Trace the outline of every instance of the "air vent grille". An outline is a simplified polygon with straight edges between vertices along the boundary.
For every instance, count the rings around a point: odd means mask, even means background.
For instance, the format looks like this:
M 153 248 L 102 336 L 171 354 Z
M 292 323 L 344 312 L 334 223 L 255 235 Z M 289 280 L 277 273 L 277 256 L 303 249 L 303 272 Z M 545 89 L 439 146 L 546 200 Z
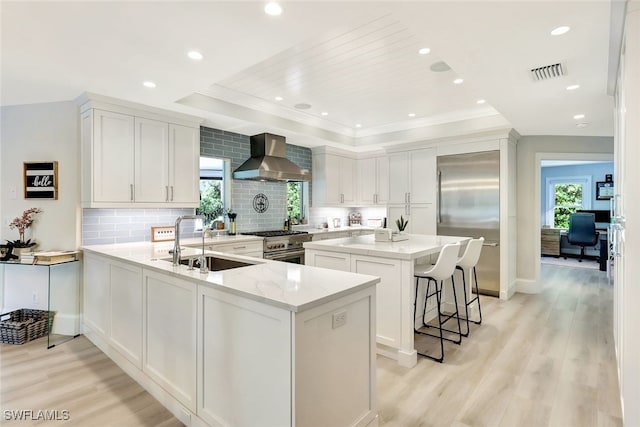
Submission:
M 550 65 L 544 66 L 531 69 L 531 74 L 534 81 L 541 81 L 561 77 L 565 75 L 565 69 L 561 63 L 558 63 Z

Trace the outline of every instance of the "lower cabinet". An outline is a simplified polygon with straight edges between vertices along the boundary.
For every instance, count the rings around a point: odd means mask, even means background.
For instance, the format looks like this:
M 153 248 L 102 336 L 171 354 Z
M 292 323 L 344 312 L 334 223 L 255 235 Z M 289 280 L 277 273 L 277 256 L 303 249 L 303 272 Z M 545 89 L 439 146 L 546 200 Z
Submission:
M 186 425 L 203 426 L 368 426 L 376 419 L 375 285 L 299 312 L 289 310 L 220 290 L 214 286 L 181 279 L 169 273 L 85 252 L 84 305 L 84 331 L 88 338 Z
M 144 290 L 145 312 L 143 326 L 145 331 L 144 340 L 144 356 L 143 371 L 191 411 L 196 412 L 196 368 L 195 364 L 196 346 L 196 284 L 144 269 Z

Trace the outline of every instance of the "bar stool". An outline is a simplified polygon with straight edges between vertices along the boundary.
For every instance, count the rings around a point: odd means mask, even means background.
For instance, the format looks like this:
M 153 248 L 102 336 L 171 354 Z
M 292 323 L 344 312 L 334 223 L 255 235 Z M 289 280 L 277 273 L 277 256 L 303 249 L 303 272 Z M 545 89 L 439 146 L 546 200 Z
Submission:
M 484 237 L 470 240 L 463 255 L 456 261 L 456 269 L 461 270 L 462 272 L 465 309 L 466 333 L 461 334 L 466 337 L 469 335 L 469 314 L 468 307 L 476 301 L 478 305 L 479 319 L 478 321 L 471 321 L 478 325 L 482 323 L 482 318 L 477 278 L 476 267 L 480 256 L 484 241 Z M 472 269 L 473 273 L 473 278 L 475 282 L 476 297 L 468 301 L 468 296 L 466 288 L 466 272 Z M 470 286 L 473 287 L 473 284 L 470 279 Z
M 415 272 L 416 284 L 414 304 L 414 331 L 419 334 L 435 337 L 440 339 L 440 357 L 436 357 L 426 354 L 418 352 L 421 355 L 441 363 L 444 358 L 444 339 L 460 345 L 462 338 L 460 320 L 454 281 L 453 274 L 455 270 L 460 244 L 456 243 L 454 244 L 448 244 L 443 247 L 435 264 L 428 270 Z M 417 298 L 420 279 L 427 279 L 427 283 L 423 313 L 423 325 L 428 328 L 435 327 L 427 324 L 425 320 L 427 304 L 430 297 L 435 296 L 436 298 L 438 317 L 438 326 L 434 326 L 439 330 L 439 335 L 435 335 L 425 332 L 419 331 L 415 326 L 415 318 L 417 310 Z M 455 307 L 455 312 L 449 315 L 443 314 L 441 308 L 441 296 L 444 280 L 451 278 Z M 456 318 L 458 325 L 458 331 L 453 331 L 443 328 L 443 325 L 452 318 Z M 444 337 L 443 331 L 451 332 L 459 335 L 457 340 Z M 434 292 L 430 293 L 431 282 L 434 282 Z

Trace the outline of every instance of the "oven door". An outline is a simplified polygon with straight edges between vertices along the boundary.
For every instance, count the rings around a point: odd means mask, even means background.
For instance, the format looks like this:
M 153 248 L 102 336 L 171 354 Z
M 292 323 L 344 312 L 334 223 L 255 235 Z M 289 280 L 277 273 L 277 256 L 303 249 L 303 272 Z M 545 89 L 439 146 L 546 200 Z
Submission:
M 305 249 L 295 249 L 297 250 L 282 251 L 278 252 L 264 253 L 264 258 L 266 259 L 286 262 L 299 264 L 304 265 L 305 263 Z

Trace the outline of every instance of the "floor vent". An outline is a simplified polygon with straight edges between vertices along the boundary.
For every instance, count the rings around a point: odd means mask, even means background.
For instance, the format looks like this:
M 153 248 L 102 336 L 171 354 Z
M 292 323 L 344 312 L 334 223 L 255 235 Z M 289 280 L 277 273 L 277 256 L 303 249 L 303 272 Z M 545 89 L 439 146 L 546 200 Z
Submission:
M 544 66 L 531 69 L 531 74 L 534 81 L 541 81 L 561 77 L 565 75 L 565 71 L 563 65 L 560 63 Z

